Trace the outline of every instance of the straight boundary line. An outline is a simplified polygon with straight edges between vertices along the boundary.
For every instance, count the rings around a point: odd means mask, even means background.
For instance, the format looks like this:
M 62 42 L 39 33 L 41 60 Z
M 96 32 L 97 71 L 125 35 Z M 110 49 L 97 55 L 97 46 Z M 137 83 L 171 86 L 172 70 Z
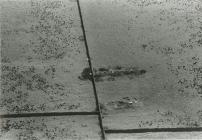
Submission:
M 109 129 L 105 130 L 105 133 L 140 133 L 155 132 L 195 132 L 202 131 L 202 127 L 186 127 L 188 128 L 184 127 L 186 128 L 150 128 L 134 129 Z
M 96 104 L 96 111 L 92 112 L 54 112 L 36 113 L 29 113 L 11 114 L 4 114 L 0 115 L 0 119 L 3 118 L 13 118 L 32 117 L 45 117 L 50 116 L 48 117 L 60 116 L 64 116 L 83 115 L 98 115 L 99 123 L 102 135 L 103 140 L 106 140 L 105 133 L 111 134 L 126 133 L 141 133 L 154 132 L 152 133 L 159 132 L 202 132 L 202 127 L 194 127 L 170 128 L 150 128 L 132 129 L 104 129 L 102 119 L 102 115 L 101 111 L 98 97 L 96 88 L 92 65 L 90 55 L 86 37 L 86 31 L 85 31 L 83 19 L 81 9 L 79 0 L 77 0 L 77 4 L 80 18 L 81 22 L 81 26 L 84 38 L 85 45 L 86 51 L 87 56 L 90 69 L 91 73 L 91 79 L 93 87 Z
M 65 116 L 80 115 L 98 115 L 99 112 L 48 112 L 44 113 L 28 113 L 12 114 L 6 114 L 0 115 L 0 118 L 14 118 L 29 117 L 38 117 L 51 116 L 49 117 L 54 116 Z
M 84 26 L 82 14 L 79 0 L 77 0 L 77 4 L 79 12 L 80 19 L 81 21 L 81 25 L 83 33 L 86 50 L 86 52 L 88 59 L 88 61 L 91 73 L 91 79 L 93 86 L 94 93 L 96 102 L 97 109 L 96 109 L 98 112 L 98 117 L 101 130 L 102 134 L 102 138 L 105 140 L 106 138 L 105 133 L 138 133 L 155 132 L 189 132 L 198 131 L 202 131 L 202 129 L 201 127 L 195 128 L 156 128 L 134 129 L 113 129 L 104 129 L 102 119 L 102 115 L 101 111 L 98 97 L 96 88 L 94 76 L 91 60 L 90 56 L 89 49 L 86 37 L 86 32 Z
M 102 116 L 100 106 L 98 97 L 96 88 L 95 83 L 94 75 L 92 65 L 90 56 L 89 49 L 86 36 L 86 32 L 84 26 L 83 18 L 81 10 L 80 2 L 81 1 L 77 0 L 77 4 L 80 18 L 81 22 L 81 26 L 84 38 L 84 40 L 86 51 L 87 56 L 90 70 L 91 72 L 91 79 L 93 87 L 94 93 L 96 104 L 96 109 L 99 113 L 98 114 L 99 123 L 102 135 L 102 139 L 105 140 L 105 132 L 102 121 Z

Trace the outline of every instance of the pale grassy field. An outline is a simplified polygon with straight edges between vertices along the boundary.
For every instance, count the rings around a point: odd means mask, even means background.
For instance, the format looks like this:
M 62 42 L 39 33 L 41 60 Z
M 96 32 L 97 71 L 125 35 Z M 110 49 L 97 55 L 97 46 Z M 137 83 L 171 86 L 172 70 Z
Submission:
M 84 68 L 88 66 L 84 43 L 82 39 L 82 32 L 80 26 L 80 21 L 76 3 L 69 1 L 51 1 L 41 0 L 33 1 L 26 0 L 22 1 L 2 2 L 1 11 L 2 12 L 1 17 L 2 22 L 1 27 L 2 32 L 1 61 L 1 72 L 2 83 L 0 101 L 0 113 L 11 113 L 34 112 L 67 111 L 91 111 L 95 110 L 95 102 L 91 82 L 84 82 L 79 80 L 78 77 Z
M 104 126 L 111 129 L 169 127 L 197 127 L 202 125 L 202 49 L 202 5 L 201 1 L 195 0 L 128 0 L 82 0 L 83 15 L 93 64 L 94 68 L 107 67 L 114 67 L 118 66 L 125 67 L 135 67 L 139 69 L 143 69 L 147 72 L 140 76 L 132 75 L 118 76 L 113 79 L 105 80 L 96 83 L 98 92 L 104 113 Z
M 91 81 L 82 81 L 78 79 L 81 73 L 88 65 L 86 54 L 77 6 L 76 2 L 65 0 L 61 1 L 57 0 L 20 0 L 12 1 L 6 0 L 1 2 L 1 81 L 0 114 L 25 113 L 63 112 L 94 111 L 96 107 Z M 41 117 L 23 118 L 1 119 L 0 126 L 0 140 L 44 140 L 89 139 L 100 139 L 97 116 L 64 116 L 62 117 Z
M 96 77 L 96 86 L 103 115 L 103 121 L 105 129 L 163 128 L 172 127 L 202 127 L 202 1 L 198 0 L 80 0 L 89 49 Z M 95 111 L 95 102 L 91 81 L 82 77 L 82 72 L 88 76 L 83 70 L 88 67 L 87 59 L 77 6 L 75 0 L 1 0 L 1 20 L 1 81 L 0 114 L 13 113 L 55 112 L 68 111 L 72 112 L 79 111 Z M 101 139 L 97 116 L 69 116 L 67 117 L 48 117 L 5 119 L 1 119 L 0 140 L 12 140 L 31 139 L 36 140 L 95 139 Z M 191 133 L 157 133 L 135 134 L 107 134 L 108 140 L 121 139 L 201 139 L 201 132 Z
M 1 128 L 0 139 L 3 140 L 84 140 L 82 139 L 89 140 L 87 139 L 96 140 L 100 140 L 99 129 L 97 122 L 97 117 L 95 116 L 63 116 L 61 117 L 43 117 L 31 118 L 9 119 L 5 119 L 1 120 Z

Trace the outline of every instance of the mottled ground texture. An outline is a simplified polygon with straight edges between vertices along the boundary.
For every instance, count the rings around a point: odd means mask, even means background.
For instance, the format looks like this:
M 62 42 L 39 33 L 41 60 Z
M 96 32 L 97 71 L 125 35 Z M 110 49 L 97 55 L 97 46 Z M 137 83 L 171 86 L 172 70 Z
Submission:
M 1 34 L 2 38 L 1 53 L 1 85 L 0 108 L 0 113 L 11 113 L 34 112 L 67 111 L 95 111 L 95 104 L 93 91 L 91 82 L 80 81 L 78 77 L 84 68 L 88 66 L 82 31 L 76 2 L 53 0 L 20 0 L 18 1 L 9 1 L 1 2 Z
M 92 60 L 94 76 L 103 116 L 104 129 L 121 129 L 183 127 L 202 127 L 202 0 L 80 0 L 89 49 Z M 90 69 L 87 61 L 86 52 L 76 0 L 0 0 L 1 44 L 1 69 L 0 114 L 51 112 L 63 112 L 94 111 L 96 107 L 92 85 Z M 99 140 L 101 136 L 97 116 L 63 116 L 59 117 L 41 117 L 0 119 L 0 140 L 69 140 L 86 139 Z M 194 132 L 192 133 L 156 133 L 134 134 L 106 134 L 108 140 L 125 139 L 129 140 L 138 139 L 202 139 L 202 132 Z
M 66 117 L 40 117 L 32 118 L 10 119 L 5 119 L 1 120 L 0 125 L 1 125 L 0 138 L 2 140 L 89 140 L 87 139 L 96 140 L 100 140 L 99 128 L 98 126 L 97 117 L 95 116 L 70 116 Z
M 104 126 L 108 129 L 121 129 L 165 127 L 197 127 L 202 126 L 202 2 L 197 0 L 82 0 L 82 9 L 88 40 L 89 47 L 95 70 L 101 69 L 106 71 L 105 76 L 101 75 L 101 80 L 98 80 L 96 84 L 101 106 L 104 116 Z M 137 70 L 134 72 L 134 67 Z
M 82 81 L 78 79 L 84 68 L 88 67 L 86 53 L 77 6 L 76 1 L 60 0 L 6 0 L 0 1 L 1 13 L 1 79 L 0 114 L 51 112 L 63 112 L 94 111 L 96 107 L 91 81 Z M 100 131 L 98 123 L 97 116 L 67 116 L 63 117 L 40 117 L 32 118 L 0 119 L 0 140 L 67 140 L 100 139 Z
M 183 133 L 177 132 L 178 133 L 170 132 L 165 132 L 161 133 L 151 133 L 135 134 L 111 134 L 107 135 L 107 139 L 110 140 L 141 140 L 139 139 L 144 140 L 186 140 L 184 139 L 189 140 L 201 140 L 202 136 L 202 133 L 196 132 L 190 132 L 186 133 L 182 132 Z

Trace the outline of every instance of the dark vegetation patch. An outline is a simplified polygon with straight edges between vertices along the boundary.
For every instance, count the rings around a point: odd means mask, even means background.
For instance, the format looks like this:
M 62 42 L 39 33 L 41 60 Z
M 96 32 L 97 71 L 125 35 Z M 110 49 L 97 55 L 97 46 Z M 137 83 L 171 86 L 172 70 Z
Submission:
M 77 38 L 75 34 L 71 31 L 74 26 L 74 18 L 76 17 L 73 17 L 72 13 L 74 9 L 73 7 L 66 7 L 64 3 L 60 1 L 32 1 L 31 5 L 32 7 L 31 16 L 35 19 L 36 23 L 35 23 L 31 26 L 31 30 L 33 34 L 37 37 L 37 40 L 30 40 L 30 44 L 32 48 L 34 53 L 40 58 L 44 60 L 55 59 L 62 59 L 66 54 L 66 53 L 74 51 L 72 50 L 74 49 L 78 49 L 77 46 L 78 41 L 82 41 L 82 36 L 79 37 L 81 38 Z M 66 12 L 68 8 L 69 12 Z
M 17 121 L 7 120 L 3 120 L 0 125 L 1 125 L 1 128 L 0 133 L 3 134 L 9 132 L 10 130 L 14 130 L 18 132 L 17 135 L 14 135 L 16 139 L 23 140 L 34 140 L 47 139 L 51 140 L 58 139 L 66 139 L 71 137 L 76 139 L 80 139 L 78 133 L 77 135 L 75 130 L 72 130 L 64 124 L 65 125 L 59 125 L 59 123 L 53 123 L 57 125 L 48 125 L 50 120 L 48 121 L 41 119 L 37 120 L 33 119 L 26 120 L 28 119 L 24 119 Z M 43 135 L 40 138 L 37 136 L 33 134 L 40 131 Z M 71 123 L 75 123 L 73 121 L 73 119 Z M 52 120 L 54 122 L 55 120 L 56 119 Z
M 1 57 L 1 62 L 4 63 L 11 63 L 10 59 L 8 57 L 4 56 L 5 57 Z
M 82 80 L 91 80 L 91 74 L 90 76 L 91 71 L 90 68 L 84 68 L 81 74 L 81 76 L 79 76 L 79 79 Z
M 174 112 L 167 110 L 169 111 L 162 112 L 158 110 L 157 109 L 157 113 L 160 115 L 159 117 L 155 119 L 145 120 L 140 121 L 138 125 L 139 125 L 139 128 L 155 127 L 160 128 L 167 126 L 176 127 L 176 126 L 179 127 L 200 127 L 200 120 L 198 119 L 193 119 L 192 117 L 185 114 L 180 114 L 182 115 L 175 114 Z M 199 114 L 198 117 L 200 117 Z
M 190 90 L 196 93 L 201 96 L 202 94 L 202 68 L 200 64 L 200 58 L 198 56 L 194 56 L 188 59 L 190 60 L 188 62 L 187 59 L 181 59 L 181 63 L 176 66 L 174 66 L 170 64 L 168 64 L 169 66 L 169 70 L 178 77 L 178 84 L 179 88 L 178 91 L 181 93 L 187 93 L 187 91 L 191 91 Z
M 126 67 L 116 66 L 111 68 L 109 67 L 102 67 L 97 69 L 93 69 L 93 70 L 95 81 L 101 81 L 106 80 L 111 81 L 115 80 L 116 77 L 131 76 L 138 76 L 142 75 L 146 73 L 146 70 L 143 69 L 139 70 L 138 68 L 134 67 Z M 80 80 L 91 80 L 91 72 L 90 68 L 84 68 L 84 69 L 79 77 Z
M 142 47 L 144 49 L 148 48 L 147 47 L 147 44 L 143 44 Z
M 46 106 L 42 104 L 44 103 L 38 105 L 38 106 L 30 104 L 28 104 L 27 99 L 29 98 L 29 94 L 35 92 L 39 92 L 43 94 L 46 94 L 51 96 L 55 94 L 62 95 L 64 91 L 64 85 L 60 83 L 55 83 L 49 79 L 52 79 L 55 73 L 55 68 L 52 66 L 48 67 L 44 71 L 40 71 L 33 66 L 28 67 L 4 65 L 2 65 L 1 70 L 2 71 L 1 78 L 2 82 L 1 83 L 1 97 L 0 107 L 5 108 L 10 112 L 32 111 L 36 111 L 38 109 L 43 111 L 45 107 Z

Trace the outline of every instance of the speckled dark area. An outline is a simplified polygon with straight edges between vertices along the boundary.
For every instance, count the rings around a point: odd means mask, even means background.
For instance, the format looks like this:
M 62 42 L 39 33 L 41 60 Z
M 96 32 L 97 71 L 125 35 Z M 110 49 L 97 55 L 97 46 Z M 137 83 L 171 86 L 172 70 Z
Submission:
M 202 26 L 202 0 L 196 0 L 80 0 L 81 7 L 92 66 L 93 73 L 103 119 L 104 129 L 164 128 L 173 127 L 202 127 Z M 94 111 L 96 108 L 91 79 L 92 75 L 88 63 L 82 30 L 76 0 L 0 0 L 1 10 L 1 81 L 0 114 L 20 113 L 57 112 Z M 96 139 L 101 139 L 99 124 L 97 116 L 65 116 L 63 117 L 40 117 L 0 119 L 0 139 L 4 140 L 25 139 L 37 140 Z M 163 139 L 166 135 L 179 137 L 183 135 L 187 138 L 200 137 L 196 134 L 155 133 L 142 135 L 136 134 L 127 135 L 126 138 L 122 135 L 112 136 L 107 134 L 107 139 L 124 139 L 156 138 Z
M 8 119 L 2 119 L 0 125 L 1 125 L 0 132 L 0 139 L 5 140 L 5 139 L 14 140 L 14 139 L 19 140 L 23 139 L 36 140 L 53 140 L 58 139 L 63 140 L 67 139 L 70 140 L 95 139 L 99 140 L 100 138 L 99 131 L 99 127 L 95 124 L 97 124 L 97 120 L 96 117 L 85 116 L 70 116 L 68 117 L 44 117 L 30 118 Z
M 65 14 L 67 6 L 70 6 L 68 5 L 64 5 L 62 1 L 53 1 L 49 2 L 45 1 L 32 1 L 31 3 L 32 9 L 31 14 L 34 18 L 35 24 L 31 26 L 31 30 L 37 37 L 37 42 L 30 40 L 30 43 L 34 46 L 33 51 L 37 56 L 43 59 L 48 60 L 52 58 L 55 59 L 61 59 L 65 56 L 67 52 L 72 50 L 76 48 L 79 36 L 77 36 L 73 33 L 72 32 L 72 27 L 76 26 L 75 23 L 75 16 L 73 15 L 75 11 L 75 6 L 68 7 L 70 10 L 71 14 L 67 15 L 68 14 Z
M 140 76 L 126 75 L 128 76 L 118 76 L 115 78 L 96 83 L 100 101 L 104 114 L 104 126 L 110 129 L 126 129 L 154 127 L 196 127 L 201 126 L 200 112 L 202 107 L 201 84 L 202 86 L 202 50 L 201 46 L 202 28 L 202 20 L 201 16 L 202 12 L 202 3 L 198 0 L 189 1 L 181 0 L 177 1 L 173 0 L 150 0 L 144 1 L 130 0 L 126 1 L 118 0 L 101 1 L 97 0 L 82 0 L 82 4 L 84 19 L 93 66 L 96 70 L 104 66 L 112 68 L 119 66 L 126 68 L 131 68 L 135 67 L 146 72 Z M 158 112 L 172 112 L 170 117 L 160 115 Z M 138 101 L 130 101 L 134 96 Z M 123 97 L 129 97 L 129 101 L 124 100 Z
M 2 65 L 2 76 L 1 74 L 2 81 L 1 86 L 2 84 L 2 89 L 0 107 L 7 112 L 14 113 L 14 112 L 18 113 L 25 112 L 41 112 L 51 110 L 67 110 L 74 111 L 87 108 L 82 106 L 83 102 L 85 105 L 85 98 L 81 97 L 84 101 L 76 100 L 77 97 L 79 99 L 76 94 L 81 94 L 75 91 L 73 96 L 71 87 L 67 87 L 64 81 L 58 79 L 62 71 L 59 67 L 49 66 L 41 67 L 29 66 L 31 67 L 20 66 Z M 92 106 L 93 110 L 93 95 L 87 98 L 92 100 Z M 68 74 L 68 73 L 63 71 L 63 75 Z M 70 100 L 74 99 L 74 103 Z
M 0 1 L 1 9 L 1 81 L 0 114 L 9 114 L 58 112 L 65 112 L 94 111 L 96 107 L 91 81 L 80 81 L 78 77 L 84 68 L 88 66 L 81 25 L 76 2 L 71 0 L 20 0 L 14 1 L 5 0 Z M 0 139 L 3 140 L 51 140 L 68 140 L 95 139 L 100 139 L 98 120 L 96 116 L 66 116 L 62 117 L 52 117 L 8 118 L 0 118 Z
M 137 69 L 139 68 L 133 67 L 128 67 L 114 66 L 116 67 L 111 67 L 107 68 L 103 67 L 97 69 L 93 69 L 93 72 L 96 83 L 97 82 L 106 80 L 111 81 L 115 80 L 116 77 L 122 77 L 126 76 L 131 79 L 135 76 L 139 76 L 145 74 L 146 72 L 147 71 L 143 69 L 141 70 Z M 92 76 L 90 68 L 84 68 L 80 76 L 79 77 L 80 80 L 91 80 Z
M 3 22 L 1 26 L 2 28 L 2 57 L 3 61 L 11 59 L 11 61 L 14 60 L 30 61 L 39 60 L 43 61 L 48 60 L 56 60 L 58 61 L 64 58 L 65 56 L 74 57 L 78 55 L 82 52 L 79 47 L 80 41 L 83 42 L 82 38 L 82 34 L 80 26 L 80 21 L 77 10 L 76 3 L 60 1 L 52 1 L 37 0 L 35 1 L 23 1 L 15 2 L 17 1 L 9 2 L 2 2 L 2 16 Z M 19 8 L 22 5 L 24 5 L 24 9 Z
M 1 34 L 2 41 L 1 50 L 1 80 L 2 78 L 1 86 L 0 109 L 1 114 L 10 113 L 40 112 L 59 111 L 93 111 L 95 108 L 95 104 L 93 91 L 91 87 L 91 82 L 85 81 L 81 81 L 77 78 L 84 68 L 88 66 L 83 37 L 80 20 L 78 13 L 77 5 L 75 2 L 54 0 L 46 1 L 48 0 L 21 1 L 2 1 L 1 10 L 2 15 Z

